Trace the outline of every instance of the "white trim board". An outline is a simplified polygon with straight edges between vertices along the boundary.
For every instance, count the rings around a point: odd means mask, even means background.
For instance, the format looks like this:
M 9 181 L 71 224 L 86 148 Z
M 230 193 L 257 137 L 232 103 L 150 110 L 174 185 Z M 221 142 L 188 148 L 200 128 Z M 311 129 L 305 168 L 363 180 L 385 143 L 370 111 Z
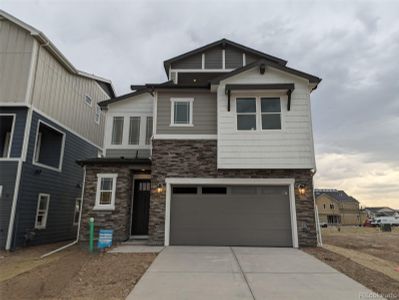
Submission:
M 293 247 L 298 249 L 298 235 L 296 215 L 295 194 L 294 185 L 296 180 L 292 178 L 266 178 L 268 179 L 260 178 L 172 178 L 165 178 L 166 186 L 166 194 L 165 217 L 165 234 L 164 245 L 169 247 L 170 239 L 170 219 L 171 199 L 172 197 L 171 192 L 171 188 L 173 184 L 186 185 L 219 185 L 223 184 L 230 185 L 278 185 L 289 186 L 290 211 L 292 239 Z
M 153 137 L 154 140 L 158 139 L 159 140 L 216 140 L 217 138 L 217 134 L 211 135 L 213 134 L 154 134 Z
M 16 113 L 0 113 L 0 116 L 8 116 L 13 118 L 12 122 L 10 135 L 8 148 L 7 153 L 8 154 L 4 157 L 2 157 L 0 158 L 6 159 L 10 159 L 13 146 L 13 141 L 15 128 L 16 120 Z

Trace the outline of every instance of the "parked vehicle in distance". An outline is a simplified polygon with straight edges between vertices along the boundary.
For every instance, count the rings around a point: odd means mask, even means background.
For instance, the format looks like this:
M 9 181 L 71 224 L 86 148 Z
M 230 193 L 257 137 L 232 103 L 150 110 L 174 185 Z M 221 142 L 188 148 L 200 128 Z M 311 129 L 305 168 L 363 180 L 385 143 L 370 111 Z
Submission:
M 329 225 L 325 222 L 321 222 L 320 225 L 321 228 L 327 228 L 328 226 Z
M 372 225 L 377 226 L 381 226 L 387 224 L 391 225 L 392 226 L 399 226 L 399 216 L 381 216 L 383 217 L 378 217 L 374 218 L 371 222 Z

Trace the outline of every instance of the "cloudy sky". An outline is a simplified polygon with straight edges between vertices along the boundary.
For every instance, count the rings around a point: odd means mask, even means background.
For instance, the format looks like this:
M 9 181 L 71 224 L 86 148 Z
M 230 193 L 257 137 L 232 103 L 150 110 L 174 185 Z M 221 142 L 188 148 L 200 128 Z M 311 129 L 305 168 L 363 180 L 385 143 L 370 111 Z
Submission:
M 166 80 L 162 62 L 166 59 L 224 37 L 287 60 L 289 66 L 317 75 L 324 79 L 312 96 L 312 107 L 317 163 L 316 187 L 343 189 L 356 198 L 364 205 L 386 205 L 399 208 L 399 1 L 389 1 L 277 1 L 252 2 L 248 1 L 196 1 L 168 2 L 142 1 L 13 1 L 0 0 L 0 8 L 5 10 L 45 33 L 70 60 L 79 69 L 112 79 L 118 94 L 129 92 L 129 85 Z

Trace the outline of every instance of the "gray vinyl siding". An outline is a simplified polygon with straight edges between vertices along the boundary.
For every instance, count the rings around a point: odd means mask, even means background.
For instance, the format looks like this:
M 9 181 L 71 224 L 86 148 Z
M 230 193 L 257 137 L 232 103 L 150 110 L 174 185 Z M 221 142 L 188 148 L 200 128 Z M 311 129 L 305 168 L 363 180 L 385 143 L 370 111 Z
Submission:
M 14 193 L 14 188 L 17 171 L 18 165 L 18 161 L 0 161 L 0 186 L 2 186 L 2 195 L 0 199 L 0 249 L 4 249 L 7 237 L 8 229 L 10 214 Z
M 32 105 L 50 117 L 63 124 L 100 147 L 102 147 L 103 143 L 105 116 L 102 111 L 99 124 L 95 123 L 96 107 L 96 103 L 110 98 L 95 80 L 73 74 L 66 70 L 44 47 L 39 50 Z M 87 94 L 92 100 L 92 106 L 87 105 L 84 100 Z
M 0 20 L 0 102 L 24 102 L 25 100 L 28 82 L 33 46 L 33 38 L 29 33 L 10 22 L 3 19 L 4 20 Z
M 15 238 L 13 242 L 13 246 L 21 246 L 25 245 L 25 234 L 32 231 L 35 232 L 35 236 L 30 244 L 39 244 L 74 239 L 76 232 L 76 226 L 73 226 L 74 207 L 76 198 L 81 197 L 81 187 L 83 179 L 83 169 L 75 162 L 78 160 L 97 157 L 97 148 L 64 128 L 61 127 L 40 115 L 34 112 L 32 116 L 32 121 L 28 147 L 27 160 L 23 165 L 21 181 L 18 198 L 15 226 Z M 65 145 L 62 168 L 62 173 L 32 164 L 32 160 L 34 153 L 34 146 L 36 135 L 36 131 L 39 119 L 53 126 L 66 134 L 65 141 Z M 50 201 L 46 229 L 38 230 L 34 229 L 38 196 L 39 193 L 45 193 L 50 194 Z
M 127 158 L 149 158 L 151 153 L 152 152 L 148 149 L 106 149 L 106 154 L 104 155 L 108 158 L 118 158 L 122 157 Z
M 216 94 L 205 91 L 201 92 L 158 92 L 157 109 L 157 121 L 156 134 L 217 134 L 217 105 Z M 193 127 L 170 127 L 171 119 L 171 98 L 194 98 L 193 107 Z
M 243 66 L 243 52 L 235 48 L 229 47 L 225 49 L 225 68 L 228 69 L 233 69 L 238 68 Z
M 260 59 L 260 58 L 252 54 L 246 53 L 246 63 L 247 65 Z
M 206 52 L 205 53 L 205 69 L 221 69 L 223 65 L 222 59 L 222 49 L 217 47 L 209 50 Z
M 12 139 L 11 154 L 10 156 L 13 158 L 17 158 L 21 156 L 23 142 L 25 129 L 26 120 L 27 112 L 27 108 L 23 107 L 0 107 L 0 114 L 3 113 L 9 114 L 8 113 L 16 115 L 14 131 Z
M 174 63 L 172 64 L 171 68 L 174 69 L 201 69 L 202 67 L 202 54 L 196 54 L 191 56 L 190 56 Z

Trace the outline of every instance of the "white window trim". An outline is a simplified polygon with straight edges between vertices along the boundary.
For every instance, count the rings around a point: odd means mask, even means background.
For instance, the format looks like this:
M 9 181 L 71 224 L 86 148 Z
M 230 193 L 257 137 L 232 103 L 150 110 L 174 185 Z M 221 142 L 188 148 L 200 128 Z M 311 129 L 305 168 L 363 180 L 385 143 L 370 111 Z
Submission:
M 59 172 L 63 171 L 62 170 L 63 161 L 64 155 L 65 145 L 66 133 L 58 129 L 46 122 L 39 119 L 37 124 L 36 131 L 36 135 L 35 139 L 34 150 L 32 158 L 32 165 L 34 165 L 52 170 Z M 36 155 L 36 151 L 40 151 L 40 146 L 38 150 L 37 148 L 37 144 L 39 136 L 39 132 L 40 124 L 43 124 L 58 132 L 62 134 L 62 140 L 60 156 L 59 164 L 58 168 L 52 167 L 36 161 L 36 158 L 38 159 L 40 157 L 36 157 Z
M 169 178 L 171 177 L 165 179 L 166 186 L 165 223 L 164 245 L 169 247 L 170 239 L 170 224 L 171 202 L 172 195 L 171 194 L 172 186 L 177 184 L 182 185 L 280 185 L 289 187 L 289 195 L 290 209 L 291 227 L 293 248 L 299 248 L 298 239 L 298 234 L 296 214 L 295 195 L 295 191 L 294 186 L 295 182 L 295 178 L 271 178 L 265 179 L 261 178 L 257 179 L 253 178 L 252 179 L 244 178 Z
M 245 132 L 254 132 L 258 130 L 258 101 L 257 97 L 251 96 L 253 97 L 236 97 L 235 102 L 236 127 L 236 131 Z M 246 115 L 251 116 L 255 115 L 255 124 L 256 128 L 254 130 L 250 129 L 238 129 L 238 116 L 240 115 Z M 247 98 L 253 100 L 255 100 L 255 112 L 237 112 L 237 100 L 239 100 L 242 98 Z
M 14 132 L 16 120 L 16 114 L 14 113 L 1 113 L 0 116 L 9 116 L 13 117 L 12 125 L 11 130 L 8 149 L 7 151 L 7 155 L 5 157 L 1 157 L 0 160 L 5 160 L 10 159 L 13 142 Z
M 81 197 L 77 197 L 76 199 L 75 197 L 75 207 L 73 217 L 73 226 L 77 226 L 79 223 L 79 219 L 81 214 L 82 204 L 82 199 Z M 77 222 L 75 222 L 75 216 L 77 212 L 76 209 L 76 203 L 79 199 L 80 203 L 79 208 L 79 216 Z
M 93 105 L 93 98 L 86 94 L 84 98 L 84 103 L 90 107 L 94 106 Z M 89 102 L 88 104 L 86 100 L 88 97 L 91 101 L 89 105 Z
M 235 131 L 239 133 L 245 132 L 246 133 L 271 133 L 275 132 L 280 133 L 284 131 L 284 120 L 283 99 L 281 95 L 269 95 L 265 94 L 260 96 L 248 95 L 238 95 L 234 97 L 233 109 L 235 116 Z M 281 129 L 262 129 L 262 114 L 269 114 L 267 113 L 261 113 L 261 98 L 280 98 L 280 112 Z M 237 113 L 237 98 L 256 98 L 256 130 L 242 130 L 238 129 L 238 121 L 237 114 L 246 114 L 250 115 L 255 113 Z M 271 113 L 272 114 L 276 114 L 279 112 Z
M 45 229 L 47 224 L 47 220 L 49 207 L 50 198 L 50 194 L 43 193 L 39 193 L 38 198 L 36 213 L 35 220 L 35 229 Z M 47 203 L 45 211 L 44 218 L 43 216 L 44 221 L 42 225 L 38 225 L 37 223 L 37 219 L 39 211 L 40 204 L 40 200 L 42 196 L 47 197 Z
M 170 127 L 193 127 L 193 106 L 194 98 L 172 98 L 170 99 L 171 103 L 171 118 Z M 174 106 L 176 102 L 186 102 L 190 104 L 189 121 L 189 123 L 187 124 L 175 124 L 174 121 Z
M 101 173 L 97 174 L 97 183 L 96 196 L 95 205 L 93 209 L 94 210 L 114 210 L 115 208 L 116 185 L 118 174 L 112 173 L 111 173 Z M 103 205 L 105 204 L 100 204 L 100 199 L 101 179 L 103 178 L 112 178 L 112 185 L 111 200 L 111 204 Z

